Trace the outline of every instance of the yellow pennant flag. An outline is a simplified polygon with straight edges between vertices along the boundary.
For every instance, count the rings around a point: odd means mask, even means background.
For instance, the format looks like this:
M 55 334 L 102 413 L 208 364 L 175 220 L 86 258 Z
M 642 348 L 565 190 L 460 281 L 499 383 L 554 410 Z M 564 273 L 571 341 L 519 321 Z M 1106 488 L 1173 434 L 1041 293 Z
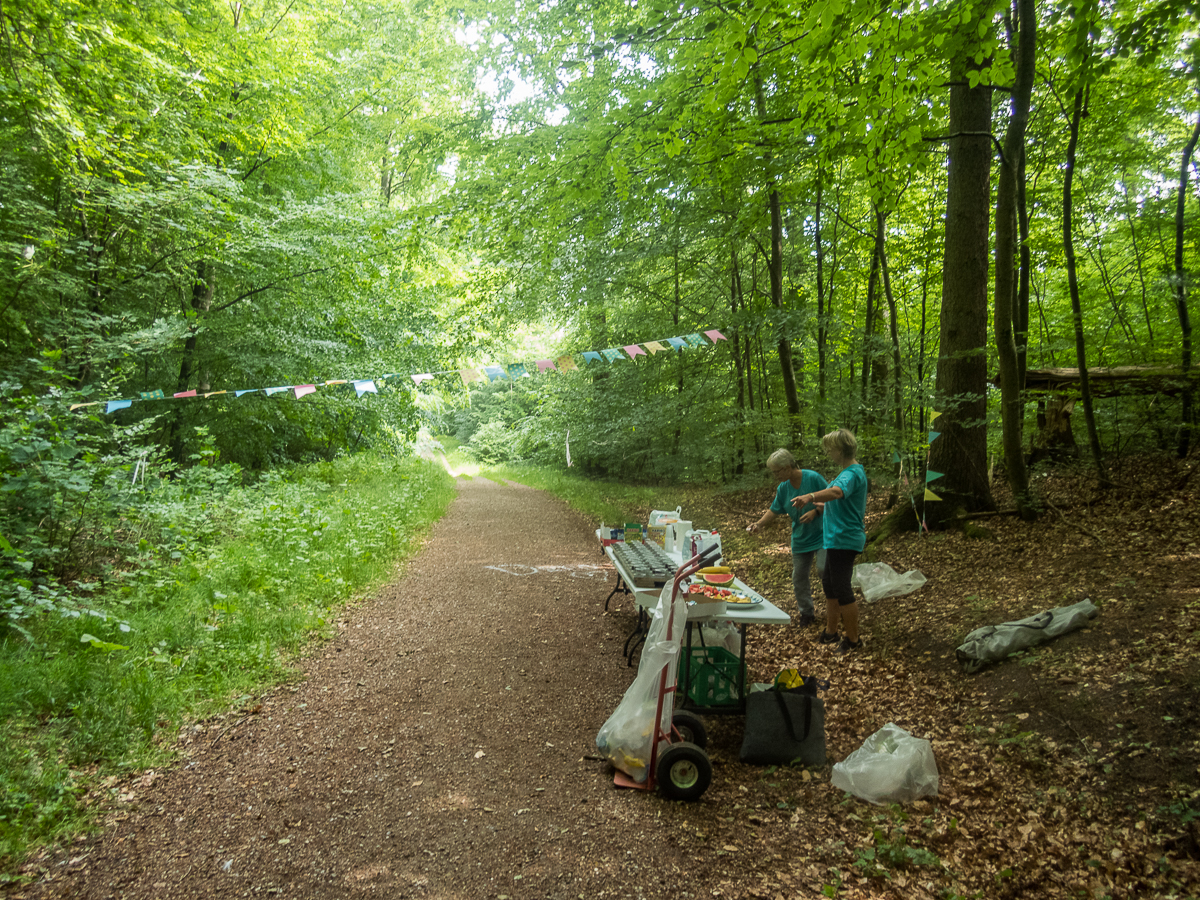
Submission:
M 926 488 L 924 494 L 924 501 L 941 501 L 942 498 L 930 490 L 931 489 Z
M 557 358 L 557 364 L 560 371 L 576 370 L 578 368 L 571 355 L 565 355 Z
M 930 425 L 942 414 L 940 411 L 931 411 L 930 417 L 929 421 Z
M 644 343 L 645 347 L 649 350 L 652 355 L 660 351 L 664 352 L 670 349 L 658 341 L 649 341 Z

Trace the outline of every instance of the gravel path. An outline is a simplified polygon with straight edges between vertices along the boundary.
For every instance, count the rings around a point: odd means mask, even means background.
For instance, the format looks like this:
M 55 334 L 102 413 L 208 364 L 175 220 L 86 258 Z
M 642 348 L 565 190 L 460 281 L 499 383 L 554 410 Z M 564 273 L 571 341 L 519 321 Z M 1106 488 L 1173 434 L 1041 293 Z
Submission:
M 686 819 L 688 806 L 613 788 L 605 764 L 592 759 L 594 736 L 633 678 L 620 653 L 630 615 L 603 615 L 603 601 L 613 581 L 587 522 L 543 492 L 476 479 L 459 481 L 459 495 L 407 572 L 368 603 L 348 613 L 337 638 L 302 663 L 305 679 L 264 697 L 255 711 L 197 727 L 183 746 L 184 760 L 173 770 L 147 774 L 128 789 L 108 829 L 47 863 L 46 876 L 19 897 L 176 898 L 216 896 L 502 898 L 686 897 L 703 882 L 702 868 L 685 862 L 671 823 Z

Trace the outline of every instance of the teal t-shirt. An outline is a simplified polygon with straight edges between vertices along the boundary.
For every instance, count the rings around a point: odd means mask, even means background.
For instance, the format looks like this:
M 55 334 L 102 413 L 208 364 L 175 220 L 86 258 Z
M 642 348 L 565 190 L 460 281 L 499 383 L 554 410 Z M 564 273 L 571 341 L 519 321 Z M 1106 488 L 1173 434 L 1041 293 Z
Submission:
M 856 463 L 843 469 L 828 486 L 839 487 L 843 493 L 843 498 L 826 502 L 823 514 L 823 545 L 825 549 L 849 549 L 861 552 L 865 546 L 865 517 L 867 498 L 867 477 L 861 464 Z
M 821 516 L 817 516 L 814 521 L 801 525 L 798 521 L 801 515 L 814 508 L 811 503 L 801 508 L 792 506 L 791 501 L 794 497 L 822 490 L 827 486 L 825 479 L 817 472 L 809 470 L 802 470 L 801 485 L 799 489 L 793 487 L 790 480 L 784 480 L 779 486 L 769 511 L 779 515 L 787 515 L 792 521 L 791 544 L 792 553 L 796 554 L 822 549 L 823 539 Z

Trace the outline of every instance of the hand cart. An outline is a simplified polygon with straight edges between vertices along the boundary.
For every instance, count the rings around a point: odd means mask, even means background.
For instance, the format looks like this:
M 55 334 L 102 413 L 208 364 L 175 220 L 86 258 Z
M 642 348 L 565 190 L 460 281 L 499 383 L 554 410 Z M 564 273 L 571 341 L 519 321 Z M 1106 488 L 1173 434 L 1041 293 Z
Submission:
M 712 766 L 706 751 L 707 734 L 700 716 L 687 710 L 675 708 L 676 681 L 670 677 L 670 661 L 660 670 L 657 703 L 653 725 L 655 737 L 652 742 L 646 780 L 639 783 L 618 769 L 614 777 L 614 786 L 650 791 L 658 787 L 668 799 L 694 801 L 701 797 L 711 782 Z M 675 622 L 675 600 L 681 585 L 697 570 L 720 554 L 720 547 L 714 546 L 702 551 L 679 567 L 672 582 L 665 636 L 665 640 L 682 644 L 682 625 Z M 662 729 L 663 712 L 669 702 L 672 711 L 670 732 Z

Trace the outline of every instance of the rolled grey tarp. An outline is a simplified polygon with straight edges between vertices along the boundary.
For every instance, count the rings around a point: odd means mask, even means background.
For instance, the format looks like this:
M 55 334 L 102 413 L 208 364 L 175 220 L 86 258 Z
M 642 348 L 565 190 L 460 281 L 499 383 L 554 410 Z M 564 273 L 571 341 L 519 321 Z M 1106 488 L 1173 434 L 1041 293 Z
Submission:
M 997 661 L 1017 652 L 1080 628 L 1098 614 L 1098 609 L 1088 598 L 1070 606 L 1055 608 L 1018 621 L 986 626 L 973 630 L 956 650 L 956 656 L 968 673 L 975 673 L 989 663 Z

